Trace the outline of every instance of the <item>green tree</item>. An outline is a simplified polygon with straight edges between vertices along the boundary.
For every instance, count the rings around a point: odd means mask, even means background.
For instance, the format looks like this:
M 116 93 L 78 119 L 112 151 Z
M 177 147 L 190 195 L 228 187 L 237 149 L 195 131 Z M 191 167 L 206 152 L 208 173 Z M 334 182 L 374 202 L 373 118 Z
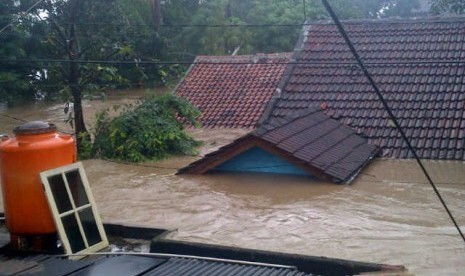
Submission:
M 0 67 L 0 100 L 9 104 L 13 104 L 21 101 L 34 99 L 35 94 L 33 87 L 33 82 L 37 76 L 36 73 L 37 69 L 30 63 L 20 62 L 16 62 L 16 60 L 26 59 L 34 54 L 30 46 L 33 33 L 27 29 L 33 24 L 26 25 L 17 23 L 22 19 L 27 16 L 22 13 L 21 6 L 17 6 L 16 1 L 5 0 L 0 3 L 0 58 L 1 62 Z
M 183 131 L 183 122 L 197 125 L 196 119 L 201 113 L 185 100 L 177 97 L 172 94 L 165 95 L 150 98 L 135 106 L 125 106 L 121 114 L 114 118 L 110 118 L 108 110 L 101 113 L 97 116 L 96 130 L 94 143 L 90 151 L 100 157 L 137 162 L 155 159 L 160 159 L 173 154 L 191 154 L 195 153 L 195 147 L 200 144 L 194 140 Z
M 412 10 L 420 6 L 419 0 L 331 0 L 330 3 L 338 16 L 342 19 L 374 19 L 390 17 L 410 17 L 412 14 Z M 320 0 L 308 0 L 311 6 L 314 6 L 314 12 L 310 14 L 312 19 L 316 19 L 329 18 Z
M 58 91 L 49 88 L 49 93 L 58 92 L 65 95 L 69 94 L 74 104 L 74 125 L 77 136 L 78 150 L 83 139 L 90 139 L 87 134 L 87 129 L 83 118 L 82 105 L 83 94 L 104 90 L 125 82 L 124 78 L 120 75 L 113 61 L 133 59 L 134 57 L 131 41 L 127 36 L 128 32 L 127 25 L 125 21 L 126 17 L 117 0 L 97 1 L 74 0 L 70 1 L 57 1 L 47 0 L 36 10 L 37 14 L 45 10 L 46 16 L 41 23 L 48 29 L 48 34 L 44 39 L 44 46 L 48 51 L 42 58 L 54 60 L 64 60 L 60 63 L 52 63 L 44 64 L 47 68 L 47 77 L 44 81 L 45 84 L 61 84 L 63 88 Z M 89 63 L 85 60 L 103 61 L 101 63 Z
M 158 62 L 166 59 L 170 47 L 163 31 L 158 24 L 161 24 L 164 20 L 160 10 L 154 8 L 159 6 L 160 0 L 135 0 L 131 1 L 123 0 L 118 0 L 119 8 L 124 19 L 123 22 L 125 29 L 126 40 L 132 50 L 129 56 L 132 60 L 141 61 L 135 66 L 119 66 L 119 72 L 124 78 L 129 80 L 133 83 L 151 87 L 168 82 L 170 74 L 176 74 L 175 65 L 169 66 L 165 65 L 151 64 L 153 62 Z M 159 13 L 154 17 L 154 12 Z
M 292 51 L 297 40 L 299 34 L 301 30 L 301 26 L 292 26 L 295 24 L 303 23 L 305 19 L 303 11 L 303 2 L 294 0 L 282 1 L 270 0 L 263 3 L 260 1 L 250 1 L 252 2 L 243 1 L 234 7 L 237 12 L 238 16 L 243 17 L 248 24 L 263 25 L 271 25 L 254 29 L 248 29 L 251 33 L 248 38 L 249 46 L 243 49 L 250 53 L 256 53 L 255 49 L 260 49 L 260 52 L 265 52 L 270 53 L 284 51 Z M 308 7 L 310 13 L 313 11 L 313 7 Z M 282 26 L 271 26 L 273 25 L 284 25 Z
M 259 52 L 269 53 L 274 52 L 292 51 L 301 30 L 301 24 L 306 20 L 330 19 L 320 0 L 208 0 L 202 1 L 172 0 L 163 6 L 163 19 L 165 24 L 171 25 L 175 24 L 190 25 L 191 27 L 176 29 L 169 29 L 161 34 L 165 38 L 168 51 L 183 53 L 210 55 L 228 55 L 240 48 L 239 54 L 253 54 Z M 331 3 L 336 12 L 341 19 L 355 19 L 389 17 L 393 16 L 410 17 L 412 9 L 418 7 L 418 0 L 332 0 Z M 220 27 L 224 25 L 254 25 L 247 27 Z M 217 27 L 207 27 L 213 24 Z M 189 8 L 183 8 L 184 4 Z
M 464 14 L 465 12 L 465 1 L 461 0 L 431 0 L 431 12 L 434 14 L 442 14 L 446 13 L 457 14 Z

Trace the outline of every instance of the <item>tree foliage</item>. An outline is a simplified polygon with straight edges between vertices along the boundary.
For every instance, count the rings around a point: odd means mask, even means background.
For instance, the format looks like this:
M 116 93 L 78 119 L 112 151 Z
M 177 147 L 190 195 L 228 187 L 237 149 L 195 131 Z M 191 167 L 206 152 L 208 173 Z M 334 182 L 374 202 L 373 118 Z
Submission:
M 0 58 L 5 61 L 0 69 L 0 101 L 9 101 L 23 97 L 32 99 L 37 94 L 54 99 L 65 97 L 79 98 L 87 93 L 120 87 L 139 85 L 152 86 L 169 83 L 183 72 L 186 66 L 153 64 L 146 63 L 161 61 L 192 61 L 196 55 L 247 54 L 292 51 L 301 30 L 300 24 L 307 20 L 329 19 L 320 0 L 175 0 L 166 1 L 152 0 L 100 0 L 96 1 L 78 0 L 46 0 L 28 12 L 24 12 L 38 1 L 28 0 L 5 0 L 0 3 L 0 27 L 5 26 L 10 22 L 16 22 L 0 35 Z M 376 18 L 394 16 L 408 17 L 418 4 L 418 0 L 330 0 L 340 19 L 359 18 Z M 448 7 L 459 12 L 461 0 L 435 0 L 434 7 Z M 107 63 L 101 64 L 80 63 L 85 60 L 122 61 L 136 61 L 136 64 Z M 54 62 L 32 63 L 28 59 L 63 60 L 69 61 L 61 63 Z M 253 26 L 220 27 L 232 24 Z M 153 10 L 159 11 L 158 19 L 154 19 Z M 155 21 L 165 24 L 160 26 Z M 162 9 L 154 9 L 154 5 Z
M 3 31 L 0 34 L 0 60 L 4 60 L 0 64 L 0 101 L 8 102 L 10 105 L 21 101 L 34 99 L 36 95 L 32 84 L 36 77 L 37 68 L 30 63 L 19 63 L 15 60 L 25 59 L 34 55 L 33 43 L 35 38 L 32 31 L 34 28 L 33 24 L 17 24 L 21 17 L 27 17 L 27 15 L 21 13 L 20 7 L 12 0 L 5 0 L 0 2 L 0 29 Z
M 78 138 L 78 149 L 81 143 L 89 143 L 90 139 L 83 117 L 81 100 L 87 94 L 121 87 L 166 84 L 172 82 L 184 71 L 185 66 L 177 64 L 162 64 L 157 61 L 192 61 L 196 55 L 213 55 L 248 54 L 292 51 L 301 31 L 301 24 L 306 20 L 329 19 L 320 0 L 155 0 L 44 0 L 40 2 L 33 0 L 3 0 L 0 5 L 0 23 L 6 25 L 10 22 L 16 22 L 7 28 L 6 36 L 0 33 L 0 57 L 3 61 L 0 68 L 0 101 L 11 101 L 22 97 L 32 99 L 37 95 L 49 98 L 64 98 L 73 102 L 74 125 Z M 419 0 L 331 0 L 331 4 L 341 19 L 358 18 L 377 18 L 393 16 L 408 17 Z M 458 2 L 452 0 L 434 0 L 438 3 Z M 39 58 L 42 62 L 32 61 Z
M 82 99 L 84 94 L 104 90 L 125 82 L 117 67 L 115 61 L 122 61 L 134 58 L 133 40 L 127 38 L 128 33 L 125 14 L 117 0 L 93 1 L 78 0 L 66 1 L 58 1 L 46 0 L 35 10 L 39 18 L 44 11 L 46 15 L 40 23 L 48 29 L 41 46 L 49 51 L 43 53 L 43 58 L 53 60 L 62 60 L 62 63 L 43 64 L 47 69 L 47 77 L 43 83 L 50 85 L 47 93 L 53 94 L 57 92 L 61 94 L 68 95 L 73 103 L 73 121 L 77 136 L 78 150 L 82 142 L 89 139 L 82 112 Z M 91 63 L 81 62 L 88 60 L 102 61 L 102 63 Z M 107 59 L 113 62 L 106 63 Z M 55 90 L 53 85 L 57 85 Z
M 136 106 L 125 106 L 121 114 L 113 119 L 109 115 L 109 109 L 98 114 L 95 133 L 95 138 L 91 151 L 98 156 L 107 158 L 137 162 L 154 159 L 160 159 L 173 154 L 191 154 L 195 153 L 195 147 L 200 144 L 187 135 L 183 130 L 183 122 L 197 125 L 196 119 L 201 113 L 185 100 L 170 94 L 165 95 L 153 97 Z
M 230 54 L 239 49 L 238 54 L 248 54 L 260 52 L 268 53 L 275 52 L 292 51 L 301 30 L 300 24 L 306 20 L 310 21 L 315 20 L 330 19 L 320 0 L 208 0 L 202 1 L 172 0 L 163 5 L 164 24 L 178 24 L 193 26 L 178 30 L 169 29 L 165 36 L 171 51 L 181 53 L 189 53 L 193 55 Z M 413 9 L 419 7 L 419 0 L 334 0 L 330 1 L 340 19 L 359 19 L 368 18 L 373 19 L 392 16 L 409 17 Z M 222 28 L 218 26 L 231 25 L 253 25 L 248 27 Z M 187 5 L 190 12 L 183 11 L 182 5 Z M 218 27 L 201 27 L 213 24 Z
M 431 9 L 432 13 L 437 14 L 451 13 L 452 14 L 464 14 L 465 12 L 465 1 L 461 0 L 431 0 L 432 6 L 431 4 Z

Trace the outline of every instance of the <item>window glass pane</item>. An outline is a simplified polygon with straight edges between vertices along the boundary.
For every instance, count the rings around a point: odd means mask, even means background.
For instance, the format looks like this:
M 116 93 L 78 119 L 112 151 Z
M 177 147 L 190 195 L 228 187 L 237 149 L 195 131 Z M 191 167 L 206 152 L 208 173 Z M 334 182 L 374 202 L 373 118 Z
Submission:
M 72 209 L 72 206 L 66 190 L 65 183 L 63 179 L 61 174 L 57 175 L 56 175 L 48 177 L 48 179 L 53 196 L 55 199 L 58 211 L 60 214 L 64 212 L 68 211 Z
M 89 201 L 86 194 L 79 172 L 79 170 L 75 170 L 68 172 L 65 174 L 69 185 L 74 202 L 75 206 L 77 207 L 85 205 L 89 203 Z
M 78 224 L 76 219 L 75 214 L 71 214 L 62 218 L 62 223 L 64 227 L 68 239 L 71 247 L 71 252 L 75 253 L 84 249 L 85 249 L 85 244 L 82 236 L 79 230 Z
M 94 216 L 92 212 L 92 209 L 90 207 L 80 211 L 79 214 L 82 226 L 83 226 L 84 230 L 89 246 L 91 246 L 98 243 L 102 241 Z

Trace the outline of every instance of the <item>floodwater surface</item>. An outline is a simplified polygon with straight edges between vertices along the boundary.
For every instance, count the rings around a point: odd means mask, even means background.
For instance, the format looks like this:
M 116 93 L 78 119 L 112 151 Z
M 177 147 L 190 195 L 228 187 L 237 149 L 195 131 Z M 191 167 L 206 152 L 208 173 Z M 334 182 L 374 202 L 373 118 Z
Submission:
M 104 221 L 134 224 L 171 229 L 178 229 L 169 237 L 174 239 L 251 248 L 392 264 L 404 264 L 411 272 L 421 275 L 462 275 L 465 270 L 465 247 L 463 243 L 431 188 L 420 176 L 413 161 L 377 160 L 351 186 L 342 186 L 326 183 L 316 182 L 304 177 L 219 174 L 196 176 L 186 175 L 180 176 L 174 175 L 175 170 L 119 164 L 96 160 L 85 161 L 85 166 Z M 462 162 L 427 162 L 428 167 L 449 172 L 439 185 L 441 192 L 461 225 L 465 222 L 464 208 L 465 186 L 462 182 L 465 167 Z
M 465 271 L 465 246 L 432 189 L 414 162 L 410 160 L 376 160 L 350 185 L 338 185 L 314 181 L 305 177 L 279 176 L 248 174 L 175 175 L 176 169 L 186 165 L 199 157 L 189 156 L 173 158 L 159 162 L 131 165 L 98 160 L 86 160 L 84 164 L 101 216 L 105 222 L 132 224 L 171 229 L 177 229 L 169 237 L 173 239 L 244 247 L 250 248 L 391 264 L 401 264 L 417 275 L 463 275 Z M 460 225 L 465 225 L 465 162 L 425 161 L 428 169 Z M 247 132 L 246 130 L 194 130 L 192 135 L 206 142 L 200 151 L 202 155 Z M 30 109 L 23 112 L 5 113 L 24 118 L 33 117 Z M 5 130 L 2 122 L 0 132 Z

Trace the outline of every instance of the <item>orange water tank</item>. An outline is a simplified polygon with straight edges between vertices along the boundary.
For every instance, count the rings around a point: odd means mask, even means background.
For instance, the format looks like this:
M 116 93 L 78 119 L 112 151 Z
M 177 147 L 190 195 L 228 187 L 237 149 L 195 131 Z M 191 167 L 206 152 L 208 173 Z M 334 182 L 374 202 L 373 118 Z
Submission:
M 58 133 L 55 125 L 39 121 L 34 121 L 19 126 L 14 129 L 15 138 L 1 138 L 0 143 L 0 169 L 3 197 L 6 225 L 11 235 L 21 236 L 30 235 L 38 235 L 55 233 L 56 229 L 51 214 L 44 192 L 39 173 L 46 170 L 76 162 L 76 149 L 74 139 L 69 135 Z

